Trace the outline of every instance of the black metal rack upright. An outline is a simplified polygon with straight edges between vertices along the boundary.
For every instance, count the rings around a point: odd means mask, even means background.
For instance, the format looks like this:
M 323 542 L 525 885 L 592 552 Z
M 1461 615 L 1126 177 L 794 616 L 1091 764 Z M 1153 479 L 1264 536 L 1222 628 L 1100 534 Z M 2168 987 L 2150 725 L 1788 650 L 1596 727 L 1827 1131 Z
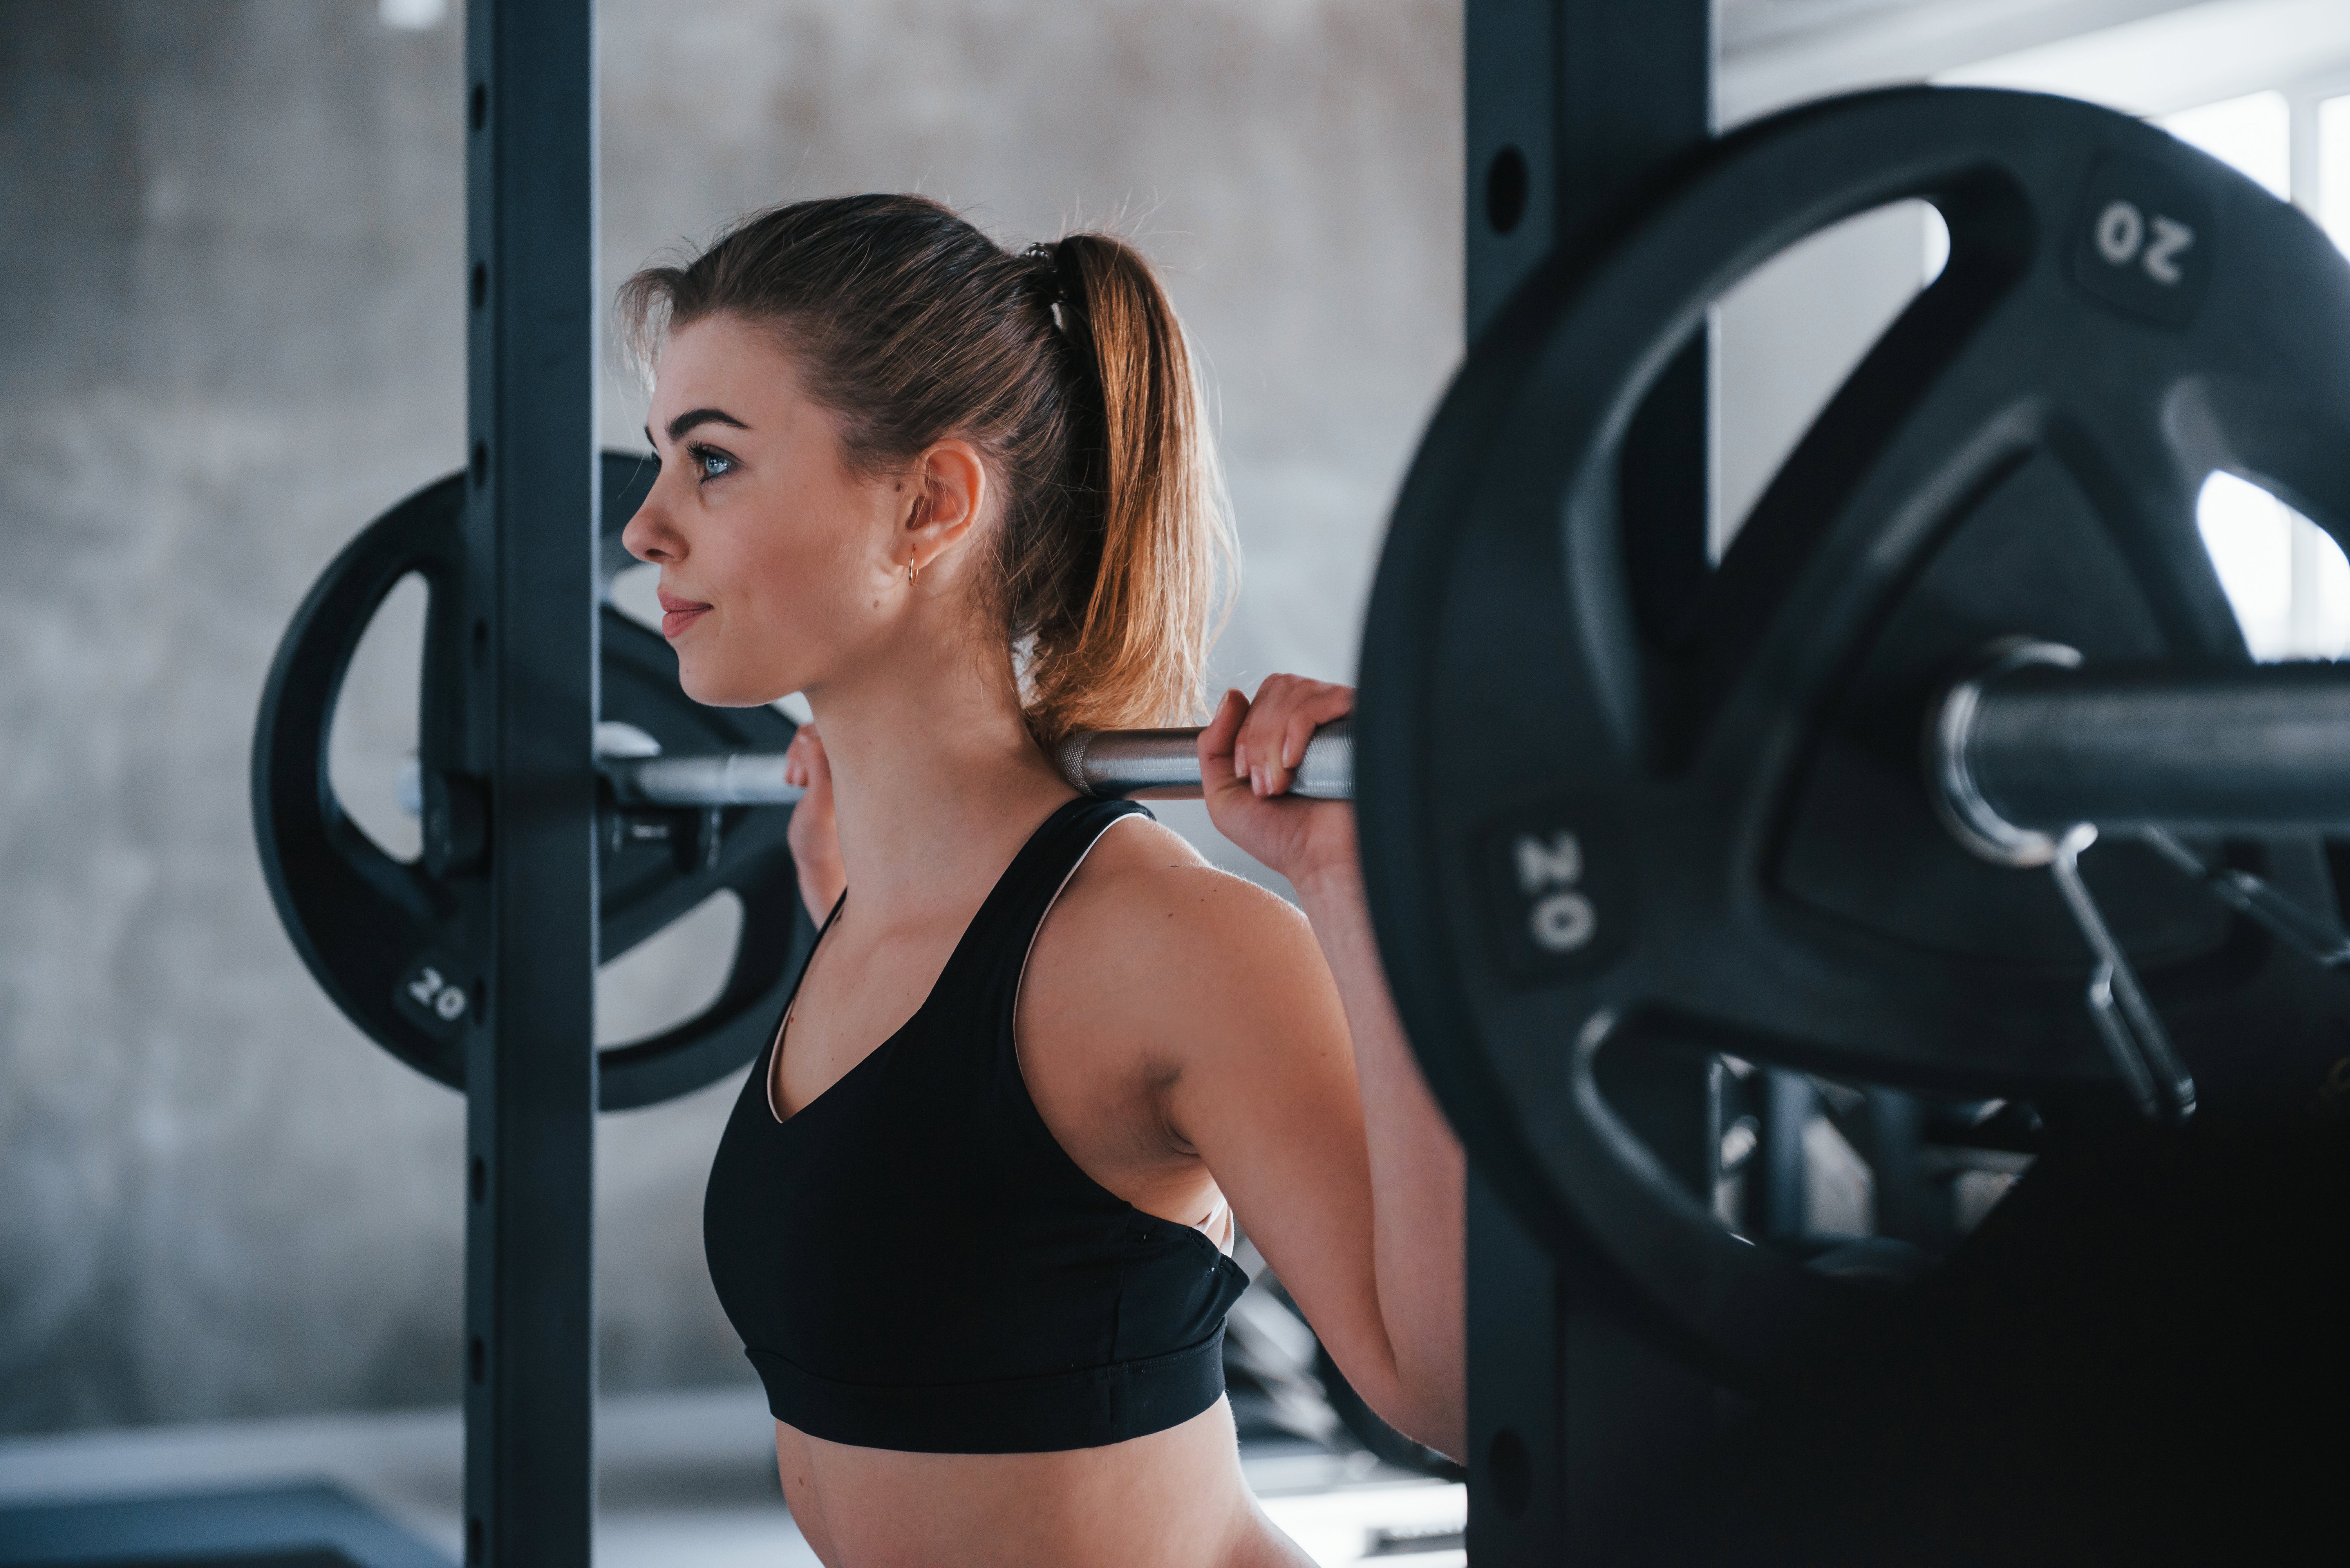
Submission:
M 494 846 L 485 996 L 475 997 L 468 1054 L 465 1551 L 468 1564 L 577 1566 L 590 1561 L 594 1500 L 595 1317 L 592 1262 L 596 1076 L 592 1016 L 598 937 L 592 739 L 598 664 L 595 599 L 598 469 L 595 439 L 597 164 L 592 8 L 588 0 L 473 0 L 467 7 L 469 415 L 471 498 L 466 522 L 471 664 L 466 693 L 470 774 L 445 785 L 484 813 Z
M 1514 1568 L 1607 1557 L 1632 1542 L 1641 1482 L 1712 1433 L 1719 1397 L 1713 1386 L 1647 1336 L 1604 1267 L 1565 1235 L 1539 1240 L 1473 1172 L 1468 1218 L 1470 1556 L 1474 1568 Z M 1712 0 L 1468 0 L 1465 9 L 1466 326 L 1471 343 L 1492 327 L 1513 291 L 1555 253 L 1588 255 L 1608 241 L 1622 213 L 1662 171 L 1712 135 Z M 1707 568 L 1709 346 L 1700 334 L 1664 373 L 1628 436 L 1622 480 L 1627 555 L 1668 616 Z M 1704 1063 L 1663 1061 L 1643 1067 L 1639 1081 L 1611 1085 L 1623 1114 L 1696 1190 L 1709 1190 L 1716 1161 L 1712 1094 Z

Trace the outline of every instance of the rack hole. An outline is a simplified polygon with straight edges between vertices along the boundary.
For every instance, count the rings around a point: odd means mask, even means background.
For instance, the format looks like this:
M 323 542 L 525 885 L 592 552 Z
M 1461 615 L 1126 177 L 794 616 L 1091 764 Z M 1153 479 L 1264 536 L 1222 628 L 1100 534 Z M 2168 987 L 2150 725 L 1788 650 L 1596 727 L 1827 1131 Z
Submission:
M 1530 1458 L 1523 1439 L 1513 1428 L 1504 1428 L 1495 1432 L 1489 1445 L 1488 1459 L 1493 1499 L 1505 1516 L 1514 1519 L 1523 1514 L 1531 1500 L 1532 1480 Z
M 1530 192 L 1530 171 L 1525 153 L 1515 145 L 1504 145 L 1490 162 L 1485 185 L 1486 215 L 1490 226 L 1496 234 L 1507 234 L 1514 231 L 1523 216 Z

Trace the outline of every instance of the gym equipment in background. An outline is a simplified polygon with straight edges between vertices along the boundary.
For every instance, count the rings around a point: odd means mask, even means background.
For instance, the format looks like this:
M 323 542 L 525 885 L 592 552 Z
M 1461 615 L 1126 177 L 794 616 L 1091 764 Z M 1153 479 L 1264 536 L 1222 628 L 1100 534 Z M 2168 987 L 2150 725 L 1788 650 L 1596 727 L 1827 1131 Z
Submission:
M 351 1020 L 394 1055 L 442 1084 L 464 1087 L 463 1036 L 480 981 L 488 825 L 482 781 L 462 770 L 469 638 L 461 595 L 463 472 L 426 485 L 370 524 L 327 568 L 288 625 L 264 691 L 252 756 L 255 826 L 265 875 L 281 919 L 310 971 Z M 598 1053 L 598 1104 L 606 1110 L 646 1106 L 698 1088 L 750 1061 L 764 1044 L 814 930 L 802 909 L 785 835 L 799 789 L 781 780 L 794 722 L 772 707 L 710 708 L 684 696 L 665 640 L 613 605 L 612 582 L 634 563 L 619 541 L 654 474 L 648 459 L 613 451 L 603 454 L 598 818 L 599 954 L 606 961 L 629 950 L 723 889 L 739 898 L 743 913 L 724 987 L 703 1011 L 650 1037 Z M 392 588 L 413 573 L 428 585 L 416 790 L 424 852 L 414 863 L 396 860 L 348 818 L 328 781 L 328 746 L 338 696 L 365 630 Z M 1073 784 L 1096 794 L 1198 794 L 1197 729 L 1076 733 L 1060 747 L 1057 760 Z M 1297 794 L 1345 799 L 1352 786 L 1350 725 L 1343 720 L 1316 732 L 1297 769 Z
M 1990 91 L 1903 89 L 1805 106 L 1722 140 L 1692 161 L 1595 263 L 1556 262 L 1523 287 L 1476 348 L 1433 423 L 1400 500 L 1373 597 L 1359 709 L 1363 849 L 1389 976 L 1429 1075 L 1486 1176 L 1542 1233 L 1591 1240 L 1700 1365 L 1748 1389 L 1805 1388 L 1856 1327 L 1902 1299 L 1734 1232 L 1610 1104 L 1610 1070 L 1644 1054 L 1714 1054 L 1961 1103 L 2126 1105 L 2158 1119 L 2320 1086 L 2350 1024 L 2350 992 L 2303 950 L 2342 946 L 2320 831 L 2350 831 L 2341 674 L 2253 667 L 2196 527 L 2196 495 L 2214 468 L 2253 476 L 2350 541 L 2350 265 L 2305 216 L 2215 161 L 2136 120 L 2070 100 Z M 1827 403 L 1714 570 L 1668 614 L 1644 599 L 1622 505 L 1622 458 L 1642 401 L 1725 290 L 1770 257 L 1837 221 L 1910 197 L 1931 201 L 1950 228 L 1950 260 Z M 2154 837 L 2079 857 L 2105 815 Z
M 255 823 L 265 874 L 281 919 L 311 972 L 354 1023 L 402 1061 L 451 1087 L 465 1086 L 463 1040 L 482 981 L 488 884 L 480 874 L 491 835 L 483 781 L 463 770 L 467 664 L 474 656 L 458 586 L 464 564 L 460 527 L 466 476 L 460 472 L 426 486 L 370 524 L 324 572 L 288 627 L 265 688 L 252 759 Z M 647 1105 L 699 1088 L 749 1061 L 764 1044 L 814 930 L 803 910 L 785 839 L 790 806 L 711 803 L 691 809 L 622 801 L 607 787 L 597 802 L 598 952 L 607 961 L 626 952 L 724 888 L 739 898 L 743 915 L 723 991 L 702 1012 L 650 1037 L 598 1053 L 598 1105 L 608 1111 Z M 413 572 L 429 586 L 418 757 L 425 848 L 417 862 L 401 863 L 378 846 L 343 812 L 328 778 L 328 745 L 338 692 L 365 628 L 390 589 Z M 610 583 L 631 563 L 619 538 L 652 477 L 645 460 L 609 452 L 603 456 L 599 718 L 671 753 L 783 749 L 795 726 L 774 708 L 712 709 L 683 697 L 665 640 L 612 606 Z

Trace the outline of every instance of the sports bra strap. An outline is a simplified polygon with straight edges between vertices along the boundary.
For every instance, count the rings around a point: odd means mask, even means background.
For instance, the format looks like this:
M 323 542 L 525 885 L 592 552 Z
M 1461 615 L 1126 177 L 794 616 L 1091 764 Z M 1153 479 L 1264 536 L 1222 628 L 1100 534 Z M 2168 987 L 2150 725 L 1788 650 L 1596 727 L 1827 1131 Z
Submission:
M 1124 816 L 1150 815 L 1143 805 L 1131 801 L 1079 796 L 1059 806 L 1031 836 L 983 904 L 941 975 L 934 995 L 971 994 L 971 987 L 1007 1011 L 1014 1002 L 1028 957 L 1044 919 L 1093 846 L 1108 827 Z

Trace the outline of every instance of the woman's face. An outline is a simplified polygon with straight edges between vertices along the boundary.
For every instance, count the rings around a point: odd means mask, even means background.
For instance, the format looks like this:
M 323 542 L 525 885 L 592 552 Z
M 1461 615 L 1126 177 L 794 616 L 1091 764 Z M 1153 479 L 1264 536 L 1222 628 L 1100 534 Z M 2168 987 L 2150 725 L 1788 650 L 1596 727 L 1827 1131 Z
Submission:
M 664 632 L 678 655 L 681 687 L 695 701 L 745 707 L 817 685 L 863 655 L 887 628 L 894 588 L 903 582 L 905 484 L 858 476 L 846 466 L 835 416 L 803 392 L 795 362 L 771 332 L 723 315 L 694 322 L 671 334 L 658 360 L 647 432 L 660 461 L 653 488 L 622 535 L 631 555 L 660 566 Z

